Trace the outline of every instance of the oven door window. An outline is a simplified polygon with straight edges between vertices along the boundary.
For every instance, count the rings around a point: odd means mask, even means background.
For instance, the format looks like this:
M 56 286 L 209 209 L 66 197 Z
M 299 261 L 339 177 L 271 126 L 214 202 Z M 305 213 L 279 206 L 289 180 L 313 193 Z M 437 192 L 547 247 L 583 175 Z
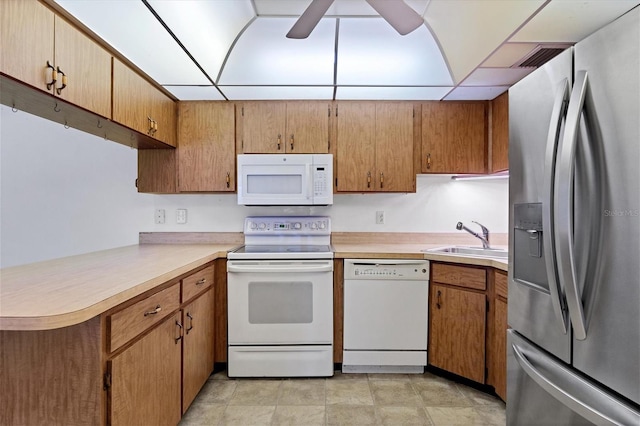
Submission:
M 254 281 L 248 283 L 248 320 L 250 324 L 309 324 L 313 322 L 313 284 L 309 281 Z

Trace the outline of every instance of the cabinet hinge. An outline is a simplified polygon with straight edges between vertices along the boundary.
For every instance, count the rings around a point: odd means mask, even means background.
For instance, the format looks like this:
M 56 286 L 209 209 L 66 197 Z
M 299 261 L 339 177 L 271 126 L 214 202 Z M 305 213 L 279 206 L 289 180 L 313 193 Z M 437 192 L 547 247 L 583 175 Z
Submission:
M 111 386 L 111 376 L 108 372 L 104 374 L 103 387 L 104 390 L 108 390 Z
M 138 188 L 138 178 L 136 178 L 135 181 L 135 187 Z
M 484 382 L 486 383 L 487 382 L 489 377 L 489 373 L 488 368 L 485 367 L 485 378 Z
M 243 118 L 244 116 L 244 107 L 241 107 L 241 114 Z
M 328 117 L 330 117 L 331 113 L 331 108 L 332 107 L 328 106 Z
M 332 149 L 331 148 L 331 144 L 329 139 L 328 141 L 328 150 Z
M 337 188 L 338 184 L 338 178 L 335 178 L 335 185 Z
M 489 300 L 486 300 L 486 311 L 489 312 L 490 306 Z

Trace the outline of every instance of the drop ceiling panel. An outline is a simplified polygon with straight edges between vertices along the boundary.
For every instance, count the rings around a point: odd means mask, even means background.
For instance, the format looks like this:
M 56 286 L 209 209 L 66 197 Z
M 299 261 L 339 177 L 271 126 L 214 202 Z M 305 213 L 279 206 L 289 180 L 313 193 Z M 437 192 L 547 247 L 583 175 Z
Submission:
M 444 100 L 448 101 L 451 100 L 491 100 L 508 90 L 509 86 L 498 86 L 494 87 L 456 87 Z
M 453 87 L 362 87 L 338 86 L 336 93 L 336 99 L 341 100 L 441 100 Z
M 179 100 L 224 100 L 224 98 L 218 90 L 213 86 L 163 86 Z
M 537 47 L 538 44 L 534 43 L 507 43 L 503 45 L 489 57 L 486 61 L 482 63 L 482 67 L 510 67 L 526 56 Z
M 521 0 L 515 1 L 493 0 L 431 0 L 426 11 L 425 18 L 441 45 L 453 74 L 455 82 L 459 82 L 471 72 L 516 31 L 538 8 L 544 4 L 544 0 Z
M 536 69 L 537 68 L 478 68 L 471 74 L 462 83 L 463 86 L 500 86 L 504 85 L 508 86 L 515 83 Z
M 55 0 L 60 5 L 137 66 L 159 84 L 211 84 L 146 7 L 143 3 L 139 1 L 77 0 Z
M 572 0 L 553 0 L 509 41 L 526 42 L 577 42 L 599 29 L 639 4 L 638 0 L 584 0 L 580 1 Z
M 242 30 L 255 16 L 250 0 L 209 0 L 205 1 L 195 0 L 150 0 L 149 3 L 214 82 L 217 78 L 225 58 L 236 37 Z
M 221 90 L 229 100 L 275 100 L 280 99 L 289 100 L 332 99 L 333 95 L 333 86 L 321 87 L 299 86 L 296 87 L 292 86 L 219 86 Z
M 338 44 L 337 69 L 337 85 L 366 85 L 375 86 L 392 85 L 425 86 L 431 85 L 452 86 L 452 80 L 439 48 L 426 27 L 422 26 L 408 35 L 401 36 L 382 18 L 363 19 L 344 18 L 340 19 L 340 32 Z
M 333 85 L 333 70 L 336 20 L 331 18 L 322 19 L 308 38 L 300 40 L 286 38 L 286 34 L 295 22 L 296 18 L 256 18 L 240 37 L 230 54 L 219 81 L 220 85 Z

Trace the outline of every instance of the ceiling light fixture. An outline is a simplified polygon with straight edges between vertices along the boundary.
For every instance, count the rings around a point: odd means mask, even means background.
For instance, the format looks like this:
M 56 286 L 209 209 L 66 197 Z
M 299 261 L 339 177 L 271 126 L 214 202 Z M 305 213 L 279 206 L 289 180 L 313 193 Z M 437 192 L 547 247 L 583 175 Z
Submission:
M 366 0 L 369 5 L 383 18 L 401 35 L 405 35 L 410 33 L 419 27 L 424 24 L 424 19 L 414 10 L 402 0 Z M 313 0 L 293 26 L 286 36 L 287 38 L 298 39 L 303 39 L 307 38 L 335 0 Z
M 450 178 L 455 181 L 458 180 L 458 181 L 463 180 L 467 181 L 472 180 L 482 180 L 505 179 L 509 179 L 509 170 L 488 175 L 477 174 L 461 175 L 455 175 Z

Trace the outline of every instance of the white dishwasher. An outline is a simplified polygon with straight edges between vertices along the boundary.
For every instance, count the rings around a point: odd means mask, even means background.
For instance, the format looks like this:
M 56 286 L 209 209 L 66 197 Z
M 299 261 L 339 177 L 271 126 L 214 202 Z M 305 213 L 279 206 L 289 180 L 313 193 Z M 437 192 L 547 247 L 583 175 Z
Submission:
M 427 362 L 428 302 L 429 263 L 425 260 L 378 259 L 344 259 L 344 334 L 342 371 L 346 373 L 373 372 L 422 373 Z

